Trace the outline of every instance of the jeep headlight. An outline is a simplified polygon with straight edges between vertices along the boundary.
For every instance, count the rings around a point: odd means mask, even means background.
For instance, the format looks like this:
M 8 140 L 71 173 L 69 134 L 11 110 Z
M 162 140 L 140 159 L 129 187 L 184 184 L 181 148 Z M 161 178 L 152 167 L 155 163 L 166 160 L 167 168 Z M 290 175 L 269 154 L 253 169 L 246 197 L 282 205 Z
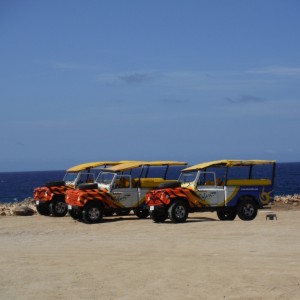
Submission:
M 160 197 L 160 198 L 162 201 L 165 197 L 165 199 L 169 199 L 170 196 L 168 194 L 164 193 L 162 193 Z

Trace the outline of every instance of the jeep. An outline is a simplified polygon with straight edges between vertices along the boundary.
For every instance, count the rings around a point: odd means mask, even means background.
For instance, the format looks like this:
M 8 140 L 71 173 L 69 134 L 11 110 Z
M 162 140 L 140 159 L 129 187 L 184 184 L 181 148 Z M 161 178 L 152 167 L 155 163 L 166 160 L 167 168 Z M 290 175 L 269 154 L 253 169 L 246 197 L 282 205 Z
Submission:
M 75 219 L 81 219 L 86 223 L 95 223 L 101 221 L 104 216 L 110 216 L 116 213 L 118 215 L 127 215 L 132 209 L 138 218 L 147 218 L 149 214 L 145 201 L 145 194 L 162 183 L 175 183 L 180 171 L 188 164 L 184 162 L 162 161 L 149 162 L 141 161 L 139 162 L 125 162 L 121 164 L 107 168 L 101 172 L 93 184 L 80 184 L 77 189 L 67 190 L 66 202 L 68 205 L 69 214 Z
M 64 217 L 67 213 L 67 206 L 65 202 L 65 194 L 67 190 L 76 188 L 80 184 L 90 182 L 94 182 L 95 178 L 98 174 L 100 170 L 99 167 L 104 168 L 108 166 L 116 165 L 118 163 L 114 162 L 104 161 L 106 162 L 92 162 L 78 165 L 71 168 L 67 170 L 65 175 L 62 181 L 55 181 L 46 183 L 44 187 L 38 187 L 34 189 L 34 198 L 36 203 L 36 207 L 39 214 L 49 216 Z
M 163 222 L 168 218 L 174 223 L 181 223 L 186 221 L 189 213 L 209 211 L 216 212 L 219 220 L 234 220 L 237 214 L 241 220 L 247 221 L 252 220 L 256 217 L 259 208 L 262 208 L 274 200 L 274 189 L 273 189 L 276 161 L 258 160 L 220 160 L 218 161 L 206 162 L 183 169 L 177 183 L 164 187 L 152 190 L 146 194 L 146 203 L 149 209 L 150 216 L 154 222 Z

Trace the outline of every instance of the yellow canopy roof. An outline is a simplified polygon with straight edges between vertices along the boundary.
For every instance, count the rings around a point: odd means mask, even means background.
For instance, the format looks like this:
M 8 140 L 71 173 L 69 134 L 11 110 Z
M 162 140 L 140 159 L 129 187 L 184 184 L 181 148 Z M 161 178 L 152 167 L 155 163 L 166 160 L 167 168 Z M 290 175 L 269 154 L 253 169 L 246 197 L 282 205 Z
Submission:
M 182 165 L 187 165 L 187 162 L 171 161 L 151 161 L 149 163 L 148 161 L 145 165 L 157 166 L 170 165 L 174 165 L 172 166 L 179 165 L 177 166 Z
M 184 169 L 182 170 L 183 172 L 188 171 L 193 171 L 203 169 L 210 167 L 225 166 L 225 167 L 232 166 L 248 166 L 253 165 L 272 164 L 276 162 L 277 161 L 267 160 L 217 160 L 219 161 L 214 161 L 201 163 Z
M 130 162 L 126 162 L 110 167 L 105 169 L 105 171 L 116 172 L 118 172 L 132 169 L 137 168 L 143 166 L 155 166 L 174 165 L 187 165 L 187 163 L 186 162 L 168 161 L 128 161 Z
M 78 165 L 72 167 L 67 170 L 67 172 L 80 172 L 78 171 L 86 170 L 90 168 L 93 168 L 106 165 L 116 165 L 120 163 L 121 162 L 104 161 L 100 161 L 102 162 L 91 162 Z

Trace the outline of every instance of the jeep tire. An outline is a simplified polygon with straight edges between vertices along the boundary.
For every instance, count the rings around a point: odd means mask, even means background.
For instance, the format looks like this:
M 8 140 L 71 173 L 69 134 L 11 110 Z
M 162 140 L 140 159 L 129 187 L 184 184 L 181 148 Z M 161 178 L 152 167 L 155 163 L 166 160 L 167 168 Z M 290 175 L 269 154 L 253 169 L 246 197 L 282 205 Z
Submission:
M 101 205 L 96 203 L 90 203 L 84 207 L 82 214 L 82 217 L 84 222 L 89 224 L 93 223 L 97 223 L 101 221 L 103 217 L 104 211 Z
M 184 201 L 178 200 L 179 201 L 174 201 L 171 205 L 168 210 L 168 215 L 170 219 L 173 223 L 181 223 L 185 222 L 188 216 L 188 208 Z
M 75 220 L 81 220 L 82 218 L 82 212 L 78 210 L 73 209 L 69 209 L 68 212 L 71 217 Z
M 64 181 L 54 181 L 52 182 L 48 182 L 44 185 L 47 187 L 52 187 L 57 186 L 57 187 L 61 186 L 65 186 L 66 185 Z
M 246 221 L 254 220 L 257 215 L 258 210 L 257 205 L 254 200 L 248 197 L 241 200 L 241 201 L 238 205 L 237 209 L 237 213 L 240 219 Z
M 217 211 L 217 215 L 219 219 L 219 220 L 224 221 L 231 221 L 235 219 L 237 214 L 235 210 L 224 210 L 226 209 Z
M 137 217 L 141 219 L 145 219 L 149 216 L 149 212 L 148 209 L 136 208 L 135 210 L 134 208 L 134 213 Z
M 161 223 L 165 221 L 168 217 L 168 213 L 167 209 L 159 209 L 161 210 L 156 210 L 150 211 L 150 216 L 152 220 L 156 223 Z
M 104 216 L 113 216 L 115 212 L 113 211 L 115 210 L 109 209 L 105 209 L 104 212 Z
M 158 185 L 158 189 L 168 188 L 172 188 L 181 187 L 181 183 L 179 182 L 165 182 L 167 183 L 162 183 Z
M 37 205 L 36 206 L 37 211 L 40 215 L 49 216 L 50 216 L 51 212 L 50 211 L 49 203 L 48 202 L 46 203 L 41 203 Z
M 96 183 L 81 183 L 83 184 L 79 184 L 78 187 L 79 190 L 96 189 L 98 189 L 98 184 Z
M 50 204 L 50 211 L 52 215 L 53 216 L 58 217 L 62 217 L 66 215 L 68 211 L 68 208 L 64 200 L 60 199 L 54 199 Z

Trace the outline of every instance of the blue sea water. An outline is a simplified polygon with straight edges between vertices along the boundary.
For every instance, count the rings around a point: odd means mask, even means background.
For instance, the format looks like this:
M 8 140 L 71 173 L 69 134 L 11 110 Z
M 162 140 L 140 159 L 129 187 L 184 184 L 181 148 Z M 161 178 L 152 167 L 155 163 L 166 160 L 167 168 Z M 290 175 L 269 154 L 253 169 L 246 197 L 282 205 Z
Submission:
M 60 170 L 58 171 L 43 171 L 21 172 L 0 172 L 0 202 L 14 202 L 21 201 L 29 197 L 33 197 L 33 191 L 35 187 L 43 186 L 46 182 L 53 181 L 57 181 L 62 180 L 65 174 L 65 171 Z
M 33 197 L 33 190 L 35 187 L 42 186 L 47 182 L 52 181 L 61 181 L 65 173 L 62 169 L 57 171 L 44 171 L 22 172 L 0 172 L 0 202 L 14 202 L 21 201 L 28 197 Z M 300 162 L 295 163 L 277 163 L 275 181 L 275 195 L 300 194 Z

